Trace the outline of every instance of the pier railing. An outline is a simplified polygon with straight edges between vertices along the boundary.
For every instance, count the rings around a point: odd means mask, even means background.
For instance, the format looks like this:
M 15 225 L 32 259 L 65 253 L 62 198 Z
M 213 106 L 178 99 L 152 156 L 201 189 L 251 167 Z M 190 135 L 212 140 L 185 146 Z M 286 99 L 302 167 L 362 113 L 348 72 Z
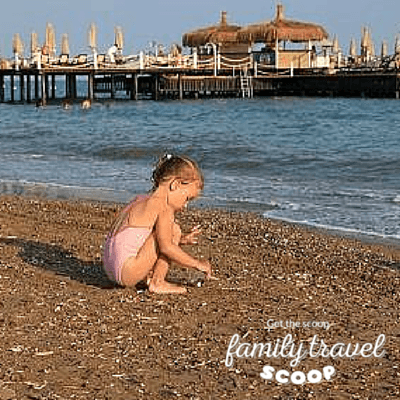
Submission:
M 141 53 L 140 54 L 115 57 L 113 62 L 104 54 L 80 54 L 75 56 L 63 55 L 56 57 L 51 57 L 47 55 L 36 54 L 29 58 L 19 58 L 18 60 L 2 59 L 0 65 L 0 70 L 34 70 L 49 69 L 54 70 L 61 69 L 66 70 L 71 69 L 135 69 L 139 70 L 152 69 L 209 69 L 217 72 L 222 69 L 235 71 L 242 69 L 251 69 L 255 64 L 251 55 L 238 58 L 229 57 L 223 54 L 219 54 L 208 56 L 200 56 L 195 53 L 188 55 L 179 54 L 174 56 L 170 55 L 171 54 L 158 56 Z

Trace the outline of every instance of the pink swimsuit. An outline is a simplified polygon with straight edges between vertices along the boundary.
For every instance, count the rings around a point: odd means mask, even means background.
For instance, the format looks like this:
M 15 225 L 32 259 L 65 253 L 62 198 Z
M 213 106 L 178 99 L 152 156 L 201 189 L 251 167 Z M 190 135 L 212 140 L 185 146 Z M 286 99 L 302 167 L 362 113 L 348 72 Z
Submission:
M 108 235 L 105 243 L 104 256 L 103 262 L 105 271 L 109 279 L 122 285 L 121 276 L 122 267 L 127 259 L 131 257 L 135 257 L 142 246 L 151 233 L 152 229 L 145 227 L 124 226 L 114 235 L 110 234 Z M 142 201 L 148 197 L 138 196 L 122 211 L 127 211 L 135 202 Z

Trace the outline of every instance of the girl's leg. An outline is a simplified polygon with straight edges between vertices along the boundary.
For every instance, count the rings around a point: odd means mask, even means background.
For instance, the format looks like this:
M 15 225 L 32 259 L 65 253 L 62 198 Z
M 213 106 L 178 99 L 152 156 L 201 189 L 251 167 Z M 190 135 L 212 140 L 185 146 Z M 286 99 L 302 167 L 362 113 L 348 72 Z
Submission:
M 157 246 L 154 233 L 152 233 L 146 240 L 136 256 L 128 259 L 123 265 L 121 273 L 121 283 L 125 286 L 134 286 L 140 281 L 148 277 L 150 278 L 149 287 L 149 291 L 157 293 L 185 293 L 187 289 L 166 282 L 165 279 L 169 266 L 169 260 L 164 257 L 159 255 L 157 251 Z M 178 245 L 181 238 L 181 231 L 179 226 L 176 223 L 173 228 L 173 242 Z
M 151 233 L 142 246 L 136 255 L 126 260 L 122 268 L 121 273 L 121 283 L 125 286 L 134 286 L 140 281 L 146 278 L 150 272 L 154 267 L 158 258 L 156 242 L 154 235 L 154 233 Z
M 174 293 L 181 294 L 187 292 L 186 288 L 172 284 L 166 281 L 165 280 L 169 267 L 170 263 L 168 259 L 161 255 L 157 260 L 155 265 L 153 274 L 150 279 L 149 288 L 149 292 L 162 293 Z M 180 227 L 176 224 L 174 224 L 173 231 L 173 244 L 179 245 L 181 237 L 181 231 Z

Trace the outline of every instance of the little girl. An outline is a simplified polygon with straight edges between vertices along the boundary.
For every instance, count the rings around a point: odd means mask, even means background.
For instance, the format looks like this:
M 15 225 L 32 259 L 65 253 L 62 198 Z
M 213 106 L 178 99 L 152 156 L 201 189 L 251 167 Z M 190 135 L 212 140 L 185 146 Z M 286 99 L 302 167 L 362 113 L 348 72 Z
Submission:
M 142 195 L 138 196 L 124 208 L 113 224 L 105 244 L 104 259 L 104 267 L 108 277 L 123 286 L 132 286 L 146 278 L 150 292 L 161 293 L 186 293 L 186 288 L 171 284 L 165 281 L 170 262 L 173 261 L 185 267 L 194 268 L 206 273 L 209 279 L 211 275 L 211 265 L 206 261 L 201 261 L 194 258 L 181 249 L 178 244 L 194 244 L 199 233 L 198 227 L 195 227 L 189 235 L 182 237 L 180 227 L 176 224 L 174 219 L 175 213 L 185 208 L 188 202 L 198 196 L 204 185 L 203 175 L 195 162 L 185 157 L 166 155 L 159 162 L 152 175 L 153 187 L 150 195 Z

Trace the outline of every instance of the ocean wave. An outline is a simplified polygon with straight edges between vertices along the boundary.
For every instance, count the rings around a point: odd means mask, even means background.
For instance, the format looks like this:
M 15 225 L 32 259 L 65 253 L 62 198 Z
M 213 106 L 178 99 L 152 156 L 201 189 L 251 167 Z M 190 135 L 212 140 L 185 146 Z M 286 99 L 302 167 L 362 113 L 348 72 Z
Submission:
M 392 201 L 395 203 L 400 203 L 400 195 L 397 195 Z
M 166 153 L 169 149 L 157 147 L 131 147 L 127 148 L 121 147 L 115 147 L 111 146 L 97 151 L 93 155 L 96 157 L 107 160 L 116 160 L 139 159 L 156 159 Z
M 298 224 L 311 227 L 321 229 L 326 231 L 335 232 L 338 234 L 348 235 L 352 237 L 365 237 L 387 239 L 391 239 L 396 241 L 396 244 L 400 239 L 400 234 L 384 234 L 376 232 L 365 231 L 363 230 L 334 225 L 326 224 L 322 224 L 311 221 L 307 219 L 298 219 L 286 217 L 272 215 L 268 212 L 266 212 L 262 215 L 266 218 L 274 219 L 280 221 L 294 224 Z
M 85 187 L 73 185 L 68 185 L 53 183 L 49 183 L 22 181 L 0 180 L 0 194 L 44 197 L 45 198 L 64 199 L 68 200 L 72 199 L 100 201 L 124 202 L 132 198 L 132 193 L 122 190 L 117 190 L 104 187 Z

